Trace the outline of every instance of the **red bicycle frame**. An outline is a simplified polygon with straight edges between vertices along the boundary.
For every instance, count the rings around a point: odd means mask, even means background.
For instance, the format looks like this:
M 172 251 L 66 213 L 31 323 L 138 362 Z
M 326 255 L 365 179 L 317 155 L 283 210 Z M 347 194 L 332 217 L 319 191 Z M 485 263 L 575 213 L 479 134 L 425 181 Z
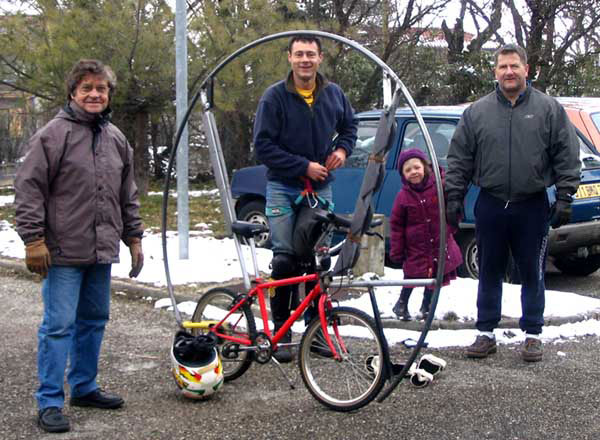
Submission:
M 321 325 L 324 330 L 323 335 L 335 360 L 341 360 L 340 356 L 337 352 L 327 331 L 326 308 L 331 310 L 331 301 L 322 289 L 318 282 L 277 332 L 273 336 L 268 325 L 268 314 L 265 296 L 265 289 L 275 288 L 283 286 L 294 285 L 300 284 L 306 282 L 317 281 L 320 279 L 316 273 L 307 275 L 265 282 L 260 279 L 256 279 L 257 285 L 250 290 L 246 297 L 236 303 L 226 316 L 209 330 L 215 333 L 219 338 L 243 345 L 251 345 L 252 341 L 247 338 L 229 335 L 219 332 L 218 329 L 225 324 L 228 318 L 253 297 L 257 296 L 261 315 L 263 322 L 263 331 L 270 338 L 274 348 L 281 339 L 308 307 L 311 302 L 320 296 L 318 303 L 318 312 Z M 345 351 L 345 347 L 338 332 L 337 323 L 333 322 L 335 336 L 340 343 L 340 347 Z

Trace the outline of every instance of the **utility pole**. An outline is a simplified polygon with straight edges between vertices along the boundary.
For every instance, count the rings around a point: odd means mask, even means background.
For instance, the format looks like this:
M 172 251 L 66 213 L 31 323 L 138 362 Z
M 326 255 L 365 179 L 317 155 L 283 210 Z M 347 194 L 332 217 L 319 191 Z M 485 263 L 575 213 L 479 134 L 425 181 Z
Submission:
M 383 0 L 382 7 L 382 44 L 381 53 L 384 53 L 386 47 L 389 42 L 389 21 L 390 9 L 389 0 Z M 392 88 L 391 79 L 387 73 L 383 70 L 383 80 L 382 84 L 383 90 L 383 107 L 386 108 L 390 106 L 392 101 Z
M 189 207 L 188 184 L 188 128 L 187 123 L 181 136 L 177 152 L 176 170 L 177 174 L 177 217 L 179 244 L 179 259 L 189 259 Z M 184 118 L 188 106 L 187 41 L 187 12 L 186 0 L 176 0 L 176 15 L 175 19 L 176 35 L 176 122 L 178 128 Z

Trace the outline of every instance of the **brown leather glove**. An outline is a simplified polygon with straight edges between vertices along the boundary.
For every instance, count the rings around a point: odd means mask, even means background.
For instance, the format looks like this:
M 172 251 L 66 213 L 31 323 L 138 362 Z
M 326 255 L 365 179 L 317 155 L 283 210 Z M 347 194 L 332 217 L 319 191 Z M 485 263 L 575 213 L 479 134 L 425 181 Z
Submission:
M 43 239 L 38 239 L 25 245 L 26 258 L 25 259 L 28 270 L 32 272 L 40 275 L 44 278 L 47 276 L 48 270 L 51 264 L 51 258 L 47 247 Z
M 132 262 L 131 271 L 130 269 L 129 276 L 130 278 L 134 278 L 138 276 L 142 269 L 143 265 L 144 259 L 141 242 L 141 238 L 135 237 L 131 237 L 127 240 L 130 251 Z

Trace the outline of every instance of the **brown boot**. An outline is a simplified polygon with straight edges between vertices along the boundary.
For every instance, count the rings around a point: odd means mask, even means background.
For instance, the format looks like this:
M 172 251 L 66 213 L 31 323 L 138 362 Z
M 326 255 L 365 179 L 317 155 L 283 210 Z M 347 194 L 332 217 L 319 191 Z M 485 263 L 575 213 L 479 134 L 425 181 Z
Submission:
M 526 338 L 523 344 L 521 349 L 521 353 L 522 359 L 526 362 L 538 362 L 542 360 L 543 352 L 542 343 L 540 339 L 534 338 Z
M 495 338 L 490 338 L 485 335 L 478 335 L 474 343 L 466 349 L 466 356 L 469 358 L 485 358 L 491 354 L 496 353 L 497 349 L 496 342 Z

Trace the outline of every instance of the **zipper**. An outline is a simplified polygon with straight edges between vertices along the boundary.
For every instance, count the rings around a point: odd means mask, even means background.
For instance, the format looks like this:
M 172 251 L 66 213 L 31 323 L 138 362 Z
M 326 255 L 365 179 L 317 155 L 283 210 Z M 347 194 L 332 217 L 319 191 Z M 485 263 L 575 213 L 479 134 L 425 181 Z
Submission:
M 512 125 L 513 107 L 511 103 L 509 118 L 509 141 L 508 164 L 508 200 L 506 204 L 505 209 L 508 207 L 511 197 L 511 185 L 512 163 Z
M 98 141 L 98 138 L 99 130 L 95 129 L 96 128 L 91 128 L 93 134 L 92 141 L 92 150 L 94 158 L 94 162 L 95 160 L 95 152 Z

